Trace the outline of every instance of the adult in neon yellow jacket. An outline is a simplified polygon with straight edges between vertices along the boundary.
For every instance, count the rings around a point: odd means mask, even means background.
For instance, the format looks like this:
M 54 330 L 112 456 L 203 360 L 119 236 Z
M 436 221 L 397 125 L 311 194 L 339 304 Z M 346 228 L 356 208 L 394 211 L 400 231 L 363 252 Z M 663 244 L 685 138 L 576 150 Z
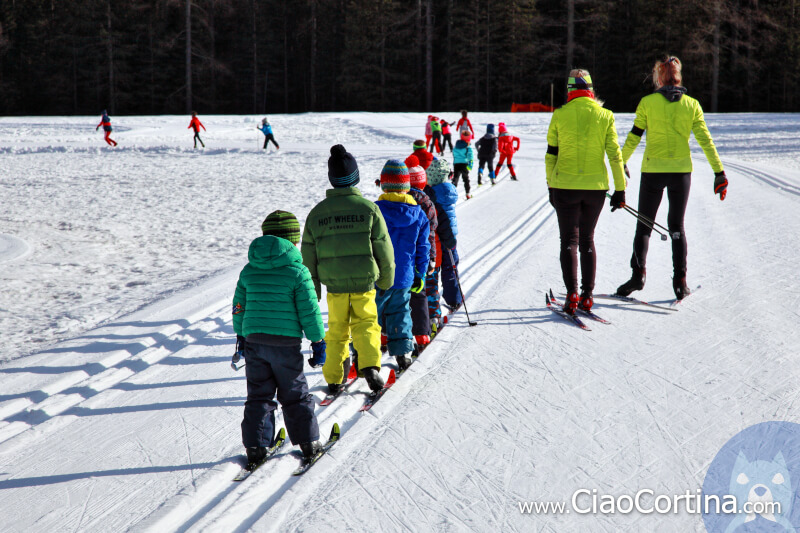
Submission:
M 596 100 L 590 75 L 586 70 L 577 69 L 570 72 L 568 83 L 568 102 L 553 113 L 547 136 L 546 173 L 551 202 L 557 213 L 561 244 L 560 258 L 563 278 L 568 294 L 563 310 L 573 315 L 578 307 L 587 310 L 592 308 L 596 269 L 596 251 L 593 238 L 595 229 L 609 186 L 608 172 L 605 163 L 605 155 L 609 160 L 614 182 L 615 193 L 612 197 L 612 211 L 624 203 L 625 182 L 621 155 L 613 113 L 607 110 Z M 581 294 L 578 296 L 578 251 L 580 251 L 581 283 Z
M 622 151 L 623 160 L 627 163 L 646 130 L 647 138 L 642 167 L 638 209 L 642 216 L 637 224 L 631 261 L 632 277 L 617 289 L 618 294 L 625 296 L 644 287 L 646 276 L 646 259 L 652 226 L 644 221 L 655 220 L 665 187 L 669 202 L 667 225 L 672 241 L 673 265 L 673 287 L 678 301 L 690 293 L 686 283 L 687 257 L 687 244 L 684 226 L 684 217 L 688 201 L 693 167 L 689 145 L 689 137 L 692 132 L 704 152 L 715 174 L 714 191 L 724 201 L 728 183 L 717 151 L 705 123 L 702 109 L 697 100 L 688 96 L 686 90 L 682 85 L 681 64 L 677 57 L 667 56 L 655 63 L 653 70 L 653 82 L 657 91 L 641 99 L 637 109 L 633 127 L 627 138 Z
M 308 268 L 315 286 L 317 298 L 321 298 L 321 284 L 326 284 L 328 309 L 327 356 L 322 370 L 331 394 L 340 391 L 349 366 L 349 344 L 351 337 L 358 354 L 358 369 L 373 391 L 382 388 L 384 383 L 379 373 L 381 363 L 380 334 L 375 287 L 386 290 L 392 286 L 395 274 L 394 251 L 385 221 L 377 205 L 363 197 L 355 186 L 359 181 L 359 173 L 355 158 L 341 145 L 334 145 L 328 162 L 329 180 L 333 188 L 326 191 L 326 198 L 310 211 L 304 227 L 301 250 L 304 265 Z

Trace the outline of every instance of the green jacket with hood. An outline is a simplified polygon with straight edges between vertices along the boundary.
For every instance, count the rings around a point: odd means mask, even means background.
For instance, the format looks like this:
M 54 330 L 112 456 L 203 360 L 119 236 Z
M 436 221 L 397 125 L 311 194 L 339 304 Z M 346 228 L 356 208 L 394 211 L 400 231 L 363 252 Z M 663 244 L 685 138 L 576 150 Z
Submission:
M 388 289 L 392 286 L 395 274 L 394 251 L 385 221 L 377 205 L 363 197 L 356 187 L 345 187 L 326 190 L 326 199 L 313 208 L 307 217 L 303 233 L 301 250 L 304 264 L 311 273 L 318 299 L 321 298 L 321 284 L 325 285 L 329 293 L 361 293 L 373 290 L 377 284 L 378 289 Z
M 248 253 L 249 262 L 241 271 L 233 299 L 233 325 L 235 333 L 244 337 L 256 333 L 302 338 L 304 333 L 311 342 L 324 339 L 325 332 L 310 273 L 303 264 L 300 252 L 289 240 L 269 235 L 254 239 L 250 245 Z
M 723 166 L 705 122 L 702 109 L 698 101 L 687 95 L 685 87 L 675 86 L 664 86 L 654 93 L 644 97 L 637 107 L 633 128 L 628 135 L 622 151 L 623 159 L 627 163 L 641 139 L 643 132 L 648 132 L 641 172 L 662 173 L 690 173 L 693 169 L 689 141 L 692 132 L 715 173 L 723 171 Z
M 620 191 L 626 188 L 622 161 L 613 112 L 605 109 L 593 98 L 581 96 L 573 99 L 563 106 L 554 111 L 547 135 L 548 150 L 545 158 L 547 183 L 550 188 L 581 190 L 609 190 L 608 171 L 604 161 L 607 154 L 611 168 L 615 190 Z

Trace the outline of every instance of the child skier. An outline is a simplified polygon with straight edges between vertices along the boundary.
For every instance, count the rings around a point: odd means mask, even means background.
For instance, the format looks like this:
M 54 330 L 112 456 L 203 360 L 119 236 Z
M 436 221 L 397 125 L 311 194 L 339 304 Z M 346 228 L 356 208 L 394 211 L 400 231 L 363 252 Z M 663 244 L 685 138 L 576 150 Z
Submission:
M 241 430 L 249 465 L 255 465 L 261 462 L 274 441 L 275 427 L 276 392 L 283 411 L 288 434 L 292 444 L 299 444 L 304 456 L 310 458 L 320 449 L 318 424 L 314 413 L 315 403 L 304 374 L 301 341 L 303 334 L 318 345 L 324 337 L 324 328 L 311 277 L 296 246 L 300 239 L 299 223 L 293 214 L 283 211 L 275 211 L 267 216 L 262 225 L 262 236 L 251 242 L 248 253 L 249 262 L 240 273 L 233 300 L 233 328 L 237 336 L 237 351 L 241 349 L 246 360 L 247 396 Z
M 487 165 L 491 184 L 494 185 L 496 174 L 494 168 L 494 158 L 497 152 L 498 145 L 497 140 L 494 134 L 494 124 L 488 124 L 486 130 L 486 134 L 476 142 L 476 147 L 478 151 L 479 166 L 478 179 L 478 185 L 482 185 L 482 178 L 484 165 Z
M 456 249 L 457 223 L 455 208 L 455 204 L 458 199 L 457 191 L 449 180 L 452 173 L 449 162 L 443 159 L 435 159 L 427 171 L 428 183 L 431 187 L 434 194 L 429 194 L 437 209 L 439 245 L 437 249 L 437 264 L 441 256 L 440 267 L 435 269 L 426 281 L 427 292 L 429 303 L 429 311 L 433 329 L 439 330 L 441 315 L 438 288 L 440 271 L 442 284 L 442 296 L 448 306 L 452 309 L 457 309 L 462 305 L 462 299 L 455 275 L 455 268 L 458 263 L 458 254 Z
M 440 123 L 442 130 L 442 152 L 444 152 L 445 146 L 448 144 L 452 155 L 454 149 L 452 141 L 450 126 L 456 123 L 455 122 L 449 123 L 445 120 L 441 118 Z
M 434 157 L 426 148 L 424 141 L 420 140 L 416 140 L 413 144 L 413 151 L 412 155 L 418 158 L 419 164 L 423 169 L 427 169 L 431 163 Z
M 113 130 L 110 121 L 109 117 L 106 110 L 103 110 L 102 115 L 101 121 L 96 127 L 96 131 L 102 126 L 104 130 L 105 134 L 104 139 L 110 146 L 117 146 L 117 142 L 110 138 L 110 135 Z
M 453 152 L 454 156 L 454 169 L 453 186 L 457 188 L 459 178 L 463 176 L 464 187 L 467 199 L 471 198 L 470 190 L 469 173 L 473 167 L 474 159 L 474 153 L 470 144 L 462 138 L 457 141 Z
M 442 136 L 442 127 L 437 117 L 432 117 L 430 122 L 432 135 L 432 139 L 430 149 L 431 152 L 439 155 L 443 155 Z
M 395 270 L 394 283 L 389 289 L 377 291 L 376 302 L 380 321 L 387 333 L 389 354 L 395 357 L 399 368 L 403 370 L 412 363 L 413 339 L 410 300 L 412 292 L 420 293 L 424 288 L 430 257 L 430 245 L 429 240 L 430 224 L 426 215 L 420 208 L 410 194 L 410 177 L 406 165 L 398 160 L 388 160 L 381 171 L 381 188 L 383 192 L 376 203 L 380 209 L 386 222 L 394 250 Z
M 411 188 L 409 193 L 414 199 L 428 218 L 429 224 L 429 230 L 430 258 L 427 270 L 424 274 L 426 276 L 432 273 L 436 265 L 436 233 L 438 226 L 438 219 L 435 205 L 424 191 L 427 186 L 427 178 L 425 170 L 420 166 L 417 158 L 413 155 L 404 160 L 409 171 L 410 183 Z M 431 325 L 426 294 L 421 292 L 412 292 L 410 301 L 412 325 L 412 332 L 417 345 L 421 347 L 430 343 Z
M 517 136 L 512 136 L 507 130 L 505 123 L 498 123 L 499 136 L 497 142 L 497 146 L 500 153 L 499 161 L 495 169 L 495 174 L 499 173 L 503 164 L 506 159 L 511 176 L 511 180 L 517 181 L 517 178 L 512 160 L 514 154 L 519 150 L 520 144 L 520 140 Z
M 459 136 L 463 139 L 469 142 L 474 138 L 474 130 L 472 126 L 471 122 L 468 118 L 468 114 L 467 110 L 461 110 L 461 117 L 457 123 L 456 128 L 459 132 Z M 465 135 L 469 138 L 464 139 Z
M 199 135 L 199 128 L 202 127 L 204 131 L 207 131 L 203 124 L 200 121 L 195 111 L 192 111 L 192 118 L 189 125 L 186 129 L 192 128 L 194 131 L 194 148 L 196 148 L 198 140 L 204 149 L 205 146 L 203 142 Z
M 262 119 L 262 125 L 258 128 L 265 136 L 263 149 L 267 149 L 268 145 L 270 141 L 275 145 L 276 149 L 279 149 L 279 146 L 274 137 L 273 133 L 272 128 L 267 118 L 266 117 Z
M 432 115 L 428 115 L 425 127 L 425 145 L 424 147 L 427 151 L 430 147 L 432 136 L 431 122 L 434 117 Z
M 327 356 L 322 370 L 330 393 L 338 393 L 349 369 L 349 346 L 351 335 L 354 346 L 358 353 L 358 369 L 365 378 L 371 390 L 379 390 L 385 385 L 379 373 L 381 361 L 380 342 L 380 328 L 375 298 L 376 285 L 379 290 L 390 289 L 395 277 L 394 252 L 386 224 L 379 208 L 373 203 L 363 198 L 356 186 L 360 179 L 356 160 L 342 145 L 334 145 L 328 163 L 328 177 L 333 188 L 326 191 L 326 198 L 311 210 L 306 220 L 301 247 L 303 262 L 309 270 L 315 287 L 317 299 L 321 299 L 321 284 L 326 284 L 328 309 Z

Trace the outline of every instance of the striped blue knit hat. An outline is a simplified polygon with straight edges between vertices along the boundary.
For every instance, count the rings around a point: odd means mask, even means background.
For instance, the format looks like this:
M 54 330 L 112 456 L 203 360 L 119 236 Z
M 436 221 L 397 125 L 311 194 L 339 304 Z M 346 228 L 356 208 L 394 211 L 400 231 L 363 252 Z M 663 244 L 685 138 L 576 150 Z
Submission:
M 340 143 L 331 147 L 330 151 L 331 155 L 328 161 L 329 177 L 329 181 L 334 188 L 352 187 L 359 183 L 360 179 L 356 161 L 352 155 Z

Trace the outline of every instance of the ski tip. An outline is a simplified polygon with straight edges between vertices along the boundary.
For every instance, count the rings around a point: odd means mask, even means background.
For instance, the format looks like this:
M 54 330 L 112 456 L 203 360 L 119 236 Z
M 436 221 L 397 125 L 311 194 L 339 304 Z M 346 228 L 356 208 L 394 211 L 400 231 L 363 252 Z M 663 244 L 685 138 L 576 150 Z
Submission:
M 351 363 L 347 378 L 347 380 L 354 380 L 357 378 L 357 374 L 356 365 L 352 364 Z
M 447 315 L 445 315 L 442 319 L 444 324 L 448 324 L 449 320 L 448 321 L 449 316 Z
M 549 293 L 551 300 L 554 299 L 554 294 L 552 288 L 550 288 Z
M 334 422 L 331 432 L 330 437 L 331 440 L 337 439 L 339 438 L 341 433 L 340 428 L 338 422 Z
M 286 437 L 286 429 L 283 427 L 281 427 L 276 437 L 276 442 L 280 441 L 284 441 Z
M 394 369 L 391 369 L 390 372 L 389 377 L 386 382 L 385 387 L 392 385 L 396 382 L 396 374 Z

